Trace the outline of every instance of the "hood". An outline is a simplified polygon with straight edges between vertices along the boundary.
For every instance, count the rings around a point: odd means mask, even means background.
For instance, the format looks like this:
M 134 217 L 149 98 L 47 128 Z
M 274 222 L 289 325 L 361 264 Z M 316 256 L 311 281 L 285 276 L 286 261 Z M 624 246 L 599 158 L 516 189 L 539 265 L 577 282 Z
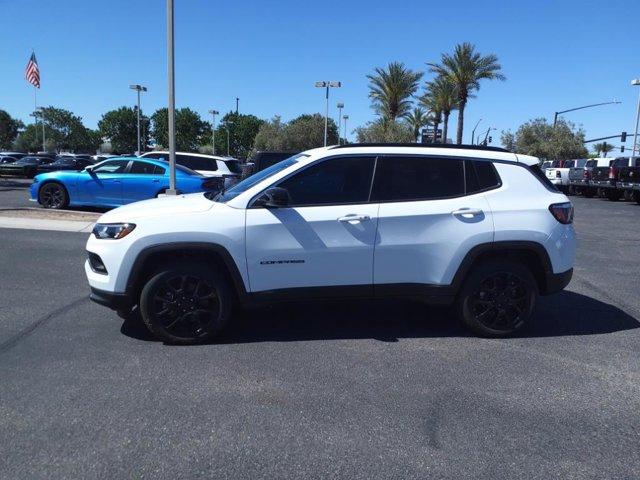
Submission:
M 203 193 L 195 193 L 186 195 L 168 196 L 141 201 L 129 204 L 110 211 L 100 217 L 98 221 L 100 223 L 133 222 L 137 219 L 163 216 L 169 218 L 173 215 L 188 213 L 192 213 L 203 212 L 211 209 L 216 203 L 206 198 Z

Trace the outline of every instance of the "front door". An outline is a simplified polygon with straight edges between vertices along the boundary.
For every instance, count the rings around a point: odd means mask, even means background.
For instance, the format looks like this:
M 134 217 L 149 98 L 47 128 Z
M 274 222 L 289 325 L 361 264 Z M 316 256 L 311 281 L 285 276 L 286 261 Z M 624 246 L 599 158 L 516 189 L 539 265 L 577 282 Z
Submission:
M 373 254 L 376 235 L 378 205 L 369 203 L 369 198 L 375 158 L 367 156 L 332 157 L 311 165 L 279 182 L 276 186 L 287 189 L 290 196 L 290 206 L 283 208 L 249 207 L 246 212 L 246 250 L 251 292 L 255 292 L 303 287 L 332 287 L 334 295 L 342 287 L 345 293 L 371 293 L 373 277 Z
M 78 189 L 80 201 L 84 203 L 106 206 L 116 206 L 122 204 L 122 183 L 129 160 L 113 160 L 104 162 L 96 167 L 90 172 L 86 172 L 79 176 L 78 183 Z

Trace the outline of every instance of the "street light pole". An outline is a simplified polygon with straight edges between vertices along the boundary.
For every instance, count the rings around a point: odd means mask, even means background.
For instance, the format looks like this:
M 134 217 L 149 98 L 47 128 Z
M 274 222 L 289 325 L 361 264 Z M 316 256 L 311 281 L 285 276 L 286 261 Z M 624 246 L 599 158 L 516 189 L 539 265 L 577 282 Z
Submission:
M 215 121 L 216 115 L 220 113 L 219 112 L 213 109 L 208 111 L 212 116 L 213 121 L 212 126 L 212 154 L 215 155 Z
M 341 124 L 342 110 L 344 107 L 344 103 L 340 102 L 338 104 L 337 102 L 338 114 L 338 120 L 337 124 L 338 130 L 338 145 L 342 144 L 341 143 Z
M 322 88 L 326 88 L 326 94 L 325 98 L 326 102 L 325 116 L 324 137 L 324 146 L 327 146 L 328 119 L 329 103 L 329 88 L 337 88 L 341 87 L 341 82 L 337 81 L 319 81 L 315 83 L 315 87 Z
M 471 143 L 473 146 L 474 142 L 475 134 L 476 129 L 481 121 L 482 121 L 482 118 L 480 118 L 475 125 L 472 131 L 472 136 Z M 446 138 L 445 141 L 446 143 Z
M 175 124 L 175 105 L 174 50 L 174 4 L 173 0 L 167 0 L 167 37 L 168 69 L 168 127 L 169 149 L 170 185 L 169 190 L 165 191 L 167 195 L 177 195 L 176 184 L 176 169 Z
M 640 91 L 639 93 L 638 102 L 637 106 L 636 121 L 634 133 L 634 138 L 633 142 L 631 158 L 630 159 L 629 166 L 633 166 L 633 157 L 635 156 L 636 150 L 637 139 L 638 131 L 638 127 L 640 119 Z M 640 79 L 635 79 L 631 81 L 631 85 L 636 86 L 640 86 Z
M 228 125 L 226 126 L 227 138 L 227 156 L 230 156 L 230 131 Z
M 147 88 L 138 84 L 130 85 L 130 89 L 137 91 L 137 150 L 136 154 L 140 156 L 141 150 L 141 135 L 140 112 L 140 96 L 141 92 L 146 92 Z
M 344 132 L 345 146 L 347 143 L 347 120 L 349 119 L 349 115 L 345 115 L 342 117 L 344 120 Z
M 556 127 L 558 115 L 582 109 L 611 104 L 619 104 L 623 102 L 613 100 L 615 101 L 607 102 L 605 102 L 587 105 L 575 108 L 569 109 L 563 111 L 559 111 L 555 112 L 554 116 L 554 120 L 553 127 L 554 129 Z
M 239 111 L 239 97 L 236 97 L 236 115 L 238 115 Z

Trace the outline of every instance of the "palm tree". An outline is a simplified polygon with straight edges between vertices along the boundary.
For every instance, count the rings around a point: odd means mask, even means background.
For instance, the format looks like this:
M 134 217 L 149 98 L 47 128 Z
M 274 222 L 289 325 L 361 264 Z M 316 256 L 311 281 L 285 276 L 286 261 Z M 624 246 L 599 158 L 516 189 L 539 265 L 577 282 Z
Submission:
M 457 91 L 457 106 L 459 111 L 457 129 L 457 136 L 456 140 L 458 144 L 462 143 L 464 116 L 464 111 L 468 98 L 472 96 L 473 92 L 478 90 L 480 86 L 480 80 L 486 79 L 491 80 L 506 80 L 501 71 L 501 66 L 498 62 L 497 56 L 493 54 L 483 56 L 475 50 L 475 45 L 465 42 L 456 46 L 453 55 L 442 54 L 441 63 L 428 63 L 432 72 L 447 79 L 453 83 Z
M 412 128 L 414 135 L 414 140 L 418 141 L 417 140 L 420 133 L 421 128 L 429 123 L 430 119 L 427 113 L 423 108 L 419 107 L 415 107 L 406 117 L 406 121 L 408 125 Z
M 412 105 L 411 98 L 417 90 L 423 73 L 414 71 L 405 67 L 403 63 L 399 62 L 392 62 L 385 68 L 376 67 L 374 74 L 366 76 L 369 80 L 369 96 L 372 100 L 372 106 L 383 119 L 395 122 L 399 118 L 405 118 L 409 113 Z
M 600 142 L 602 143 L 596 143 L 593 147 L 595 151 L 596 151 L 598 155 L 603 154 L 603 157 L 606 157 L 607 154 L 614 149 L 614 146 L 605 142 Z
M 420 104 L 423 106 L 431 113 L 430 120 L 433 125 L 433 129 L 434 133 L 433 143 L 436 143 L 437 132 L 439 124 L 442 119 L 442 109 L 438 97 L 438 92 L 429 88 L 429 81 L 427 84 L 427 90 L 425 94 L 420 98 Z
M 455 84 L 445 77 L 439 76 L 432 82 L 432 89 L 437 92 L 437 97 L 443 116 L 443 125 L 442 142 L 446 144 L 448 132 L 448 123 L 451 112 L 457 108 L 458 101 L 457 90 Z

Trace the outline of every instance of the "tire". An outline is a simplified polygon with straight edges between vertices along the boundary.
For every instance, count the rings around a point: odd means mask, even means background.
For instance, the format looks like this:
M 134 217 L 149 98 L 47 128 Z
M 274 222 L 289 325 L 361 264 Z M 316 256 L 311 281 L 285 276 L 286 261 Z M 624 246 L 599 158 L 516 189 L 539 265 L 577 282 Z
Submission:
M 41 186 L 38 192 L 38 203 L 48 209 L 65 209 L 69 204 L 69 196 L 65 187 L 61 184 L 57 182 L 48 182 Z
M 606 198 L 610 200 L 611 201 L 618 201 L 621 197 L 622 195 L 620 191 L 615 189 L 607 189 L 605 193 Z
M 459 293 L 454 307 L 459 318 L 465 326 L 475 334 L 484 337 L 492 337 L 496 338 L 509 336 L 520 330 L 530 318 L 537 298 L 537 284 L 528 268 L 516 261 L 496 259 L 484 262 L 473 269 L 465 281 Z
M 203 266 L 192 262 L 169 263 L 160 268 L 147 282 L 143 288 L 140 297 L 140 311 L 143 321 L 149 330 L 159 339 L 168 343 L 179 344 L 197 344 L 213 339 L 220 333 L 229 322 L 233 311 L 234 295 L 228 282 L 222 275 Z
M 633 193 L 633 200 L 637 202 L 636 203 L 640 205 L 640 191 L 636 190 L 634 190 Z
M 575 188 L 573 185 L 569 185 L 567 191 L 567 195 L 572 196 L 577 195 L 577 193 Z
M 593 198 L 595 194 L 595 192 L 593 188 L 585 187 L 582 191 L 582 195 L 586 198 Z

